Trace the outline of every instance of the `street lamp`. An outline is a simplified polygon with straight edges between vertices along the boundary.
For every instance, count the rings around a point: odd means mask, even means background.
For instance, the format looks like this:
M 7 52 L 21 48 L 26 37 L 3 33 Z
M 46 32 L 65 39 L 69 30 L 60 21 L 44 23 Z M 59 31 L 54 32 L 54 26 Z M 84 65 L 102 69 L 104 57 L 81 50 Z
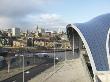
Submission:
M 23 82 L 24 82 L 24 55 L 20 55 L 22 58 L 23 56 L 23 63 L 22 67 L 23 75 Z M 19 55 L 15 54 L 16 57 Z
M 24 55 L 20 55 L 23 57 L 23 82 L 24 82 Z M 22 44 L 22 49 L 24 47 Z
M 8 74 L 10 71 L 10 62 L 11 58 L 9 56 L 7 60 L 8 66 Z
M 55 51 L 55 40 L 54 43 L 54 72 L 55 70 L 55 54 L 56 56 Z
M 66 49 L 66 41 L 65 44 L 65 63 L 67 59 L 67 57 L 66 54 L 67 56 Z

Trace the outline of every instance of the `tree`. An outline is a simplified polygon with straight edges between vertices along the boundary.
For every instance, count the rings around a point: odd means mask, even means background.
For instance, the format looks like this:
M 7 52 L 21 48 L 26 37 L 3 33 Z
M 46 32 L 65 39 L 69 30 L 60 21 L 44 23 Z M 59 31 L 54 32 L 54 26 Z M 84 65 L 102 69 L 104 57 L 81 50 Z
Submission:
M 30 39 L 27 39 L 27 46 L 31 47 L 32 45 L 33 47 L 33 42 L 32 38 L 28 38 Z
M 42 33 L 38 33 L 38 36 L 41 37 L 42 37 Z

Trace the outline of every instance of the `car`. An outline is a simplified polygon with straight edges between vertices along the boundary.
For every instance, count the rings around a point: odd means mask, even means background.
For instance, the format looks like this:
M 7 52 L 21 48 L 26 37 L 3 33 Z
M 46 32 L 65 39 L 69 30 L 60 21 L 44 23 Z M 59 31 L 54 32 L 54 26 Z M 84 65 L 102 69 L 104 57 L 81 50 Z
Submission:
M 54 59 L 58 60 L 60 58 L 57 57 Z
M 46 58 L 50 58 L 49 57 L 47 54 L 44 54 L 45 59 Z
M 24 72 L 27 74 L 28 74 L 31 72 L 29 71 Z
M 48 54 L 49 53 L 39 53 L 35 54 L 39 56 L 37 57 L 49 57 Z

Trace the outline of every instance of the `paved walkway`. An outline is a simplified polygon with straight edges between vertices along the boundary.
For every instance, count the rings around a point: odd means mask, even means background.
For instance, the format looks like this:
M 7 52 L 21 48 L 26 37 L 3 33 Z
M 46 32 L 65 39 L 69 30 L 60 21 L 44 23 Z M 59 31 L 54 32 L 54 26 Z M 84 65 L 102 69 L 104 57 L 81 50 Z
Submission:
M 81 58 L 77 58 L 77 59 L 68 60 L 61 62 L 57 64 L 55 70 L 54 69 L 52 66 L 49 70 L 48 68 L 45 72 L 43 72 L 39 75 L 30 80 L 29 82 L 91 82 L 91 80 L 89 76 L 88 71 L 87 72 L 86 67 L 84 63 L 83 63 Z

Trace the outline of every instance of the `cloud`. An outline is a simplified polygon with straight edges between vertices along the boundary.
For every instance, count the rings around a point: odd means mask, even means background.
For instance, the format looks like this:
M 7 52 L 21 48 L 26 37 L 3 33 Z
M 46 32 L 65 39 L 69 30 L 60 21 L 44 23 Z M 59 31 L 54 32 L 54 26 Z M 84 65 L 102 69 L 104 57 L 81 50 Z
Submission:
M 41 14 L 40 17 L 41 21 L 50 21 L 50 22 L 59 20 L 60 18 L 60 16 L 56 14 Z
M 34 26 L 36 25 L 40 25 L 44 27 L 50 28 L 54 28 L 60 26 L 61 26 L 61 27 L 65 25 L 65 23 L 62 19 L 61 15 L 60 15 L 53 13 L 47 13 L 49 12 L 44 10 L 44 8 L 43 10 L 41 6 L 46 4 L 50 4 L 52 2 L 56 0 L 0 0 L 0 28 L 6 27 L 4 28 L 10 28 L 15 26 L 20 27 L 23 29 L 26 29 L 26 28 L 23 27 L 27 27 L 27 29 L 28 29 L 32 29 L 32 26 L 34 30 L 35 29 Z
M 25 16 L 29 14 L 42 12 L 42 9 L 41 11 L 39 7 L 42 3 L 43 4 L 48 2 L 48 0 L 0 0 L 0 16 L 15 17 Z
M 26 26 L 32 25 L 30 21 L 28 20 L 32 20 L 27 18 L 28 15 L 32 15 L 37 14 L 44 13 L 43 9 L 40 9 L 40 6 L 46 4 L 50 2 L 52 0 L 0 0 L 0 28 L 7 27 L 15 26 L 19 25 L 17 26 L 23 26 L 21 25 Z
M 61 28 L 66 26 L 67 22 L 62 19 L 64 18 L 60 15 L 53 13 L 51 14 L 48 13 L 44 14 L 39 15 L 39 17 L 37 18 L 41 19 L 37 22 L 39 22 L 40 25 L 40 23 L 47 27 L 48 28 L 56 28 L 60 27 Z
M 64 18 L 60 15 L 53 13 L 40 13 L 42 14 L 34 15 L 29 15 L 21 21 L 25 21 L 27 25 L 28 24 L 30 24 L 28 23 L 33 24 L 28 26 L 34 26 L 32 27 L 34 28 L 30 27 L 32 28 L 30 29 L 35 29 L 37 25 L 41 27 L 50 29 L 59 28 L 60 27 L 61 28 L 65 28 L 65 27 L 67 24 L 67 22 L 62 19 Z

